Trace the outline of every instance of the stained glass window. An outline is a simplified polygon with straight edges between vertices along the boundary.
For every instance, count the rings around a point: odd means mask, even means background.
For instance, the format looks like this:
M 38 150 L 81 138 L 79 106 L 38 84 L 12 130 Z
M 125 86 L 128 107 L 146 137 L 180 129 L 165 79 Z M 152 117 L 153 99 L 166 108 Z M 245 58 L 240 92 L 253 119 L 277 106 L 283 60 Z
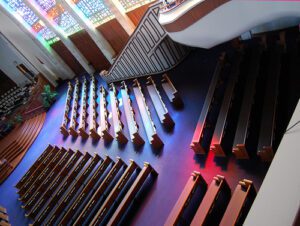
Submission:
M 144 5 L 154 1 L 156 0 L 119 0 L 120 4 L 121 3 L 123 7 L 127 12 Z
M 35 1 L 41 8 L 41 9 L 47 13 L 48 17 L 53 19 L 56 24 L 68 35 L 71 35 L 81 30 L 82 30 L 82 28 L 78 23 L 72 16 L 68 11 L 66 11 L 62 5 L 57 3 L 55 0 L 35 0 Z
M 96 26 L 104 23 L 114 18 L 114 15 L 112 13 L 102 0 L 80 0 L 74 3 L 76 4 L 76 5 L 91 22 Z
M 21 16 L 26 23 L 32 27 L 32 29 L 37 35 L 41 35 L 49 44 L 53 43 L 59 40 L 59 39 L 54 32 L 49 29 L 39 18 L 23 1 L 24 0 L 4 0 L 5 3 L 15 12 Z

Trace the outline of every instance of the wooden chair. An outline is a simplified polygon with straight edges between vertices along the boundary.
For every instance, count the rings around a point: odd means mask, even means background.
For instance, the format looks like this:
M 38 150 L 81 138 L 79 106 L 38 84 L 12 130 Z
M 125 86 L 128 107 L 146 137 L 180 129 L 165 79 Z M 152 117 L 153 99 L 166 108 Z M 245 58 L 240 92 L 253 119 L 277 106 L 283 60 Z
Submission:
M 65 105 L 65 109 L 64 113 L 63 120 L 62 124 L 60 128 L 61 133 L 65 136 L 68 136 L 69 134 L 67 129 L 67 125 L 70 120 L 69 118 L 70 106 L 72 99 L 73 86 L 69 81 L 68 84 L 68 88 L 66 101 Z
M 263 104 L 262 115 L 258 143 L 257 154 L 261 159 L 263 161 L 271 161 L 274 156 L 274 146 L 275 130 L 277 103 L 277 99 L 279 91 L 279 83 L 281 63 L 281 59 L 282 47 L 280 46 L 275 46 L 271 51 L 269 64 L 268 75 L 267 79 Z
M 59 163 L 59 161 L 67 151 L 66 149 L 62 148 L 61 148 L 54 157 L 48 165 L 41 173 L 37 178 L 27 190 L 24 190 L 24 193 L 20 190 L 19 194 L 20 196 L 19 200 L 23 202 L 27 202 L 30 198 L 34 192 L 41 184 L 47 177 L 55 166 Z
M 74 91 L 73 103 L 71 115 L 71 118 L 69 130 L 69 134 L 73 136 L 73 137 L 77 137 L 78 135 L 76 128 L 78 125 L 77 119 L 79 114 L 78 115 L 79 101 L 79 94 L 80 84 L 78 79 L 76 79 Z
M 222 54 L 216 66 L 214 74 L 211 80 L 209 88 L 202 109 L 200 116 L 198 120 L 194 134 L 190 145 L 191 149 L 193 149 L 196 154 L 206 154 L 208 150 L 204 147 L 203 140 L 205 134 L 205 130 L 208 126 L 207 124 L 207 120 L 210 110 L 212 106 L 214 94 L 218 83 L 223 66 L 225 59 L 225 54 Z
M 169 78 L 167 74 L 163 74 L 162 76 L 162 80 L 161 81 L 163 89 L 165 92 L 169 100 L 174 106 L 178 107 L 182 107 L 183 103 L 183 102 L 177 90 L 174 86 L 172 82 Z
M 138 175 L 134 182 L 130 188 L 127 192 L 125 196 L 114 213 L 107 225 L 111 226 L 114 225 L 118 225 L 120 222 L 125 213 L 128 209 L 129 206 L 132 202 L 134 198 L 137 194 L 148 177 L 151 174 L 156 177 L 158 175 L 157 173 L 149 163 L 145 162 L 144 164 L 144 168 L 142 170 Z
M 114 187 L 113 189 L 103 203 L 91 222 L 90 225 L 98 225 L 102 224 L 107 214 L 112 207 L 114 203 L 124 187 L 125 187 L 130 178 L 139 166 L 132 160 L 130 160 L 130 164 L 129 165 L 125 171 L 122 176 Z
M 71 200 L 75 197 L 78 191 L 82 185 L 87 179 L 91 174 L 99 162 L 100 160 L 102 163 L 102 158 L 97 154 L 96 153 L 93 159 L 85 170 L 81 173 L 79 177 L 69 190 L 68 192 L 52 213 L 46 223 L 46 224 L 51 225 L 55 224 L 55 223 L 58 219 L 66 207 L 66 206 L 70 204 Z
M 39 197 L 38 196 L 39 200 L 35 203 L 37 204 L 32 203 L 33 206 L 31 211 L 27 214 L 25 214 L 25 216 L 30 218 L 33 219 L 37 216 L 39 212 L 46 203 L 47 201 L 52 195 L 62 182 L 67 176 L 69 172 L 70 172 L 77 162 L 82 155 L 82 153 L 81 152 L 77 150 L 70 160 L 61 171 L 58 175 L 51 183 L 46 189 L 43 195 Z M 34 193 L 37 194 L 37 193 L 38 192 Z
M 93 213 L 93 209 L 95 208 L 101 197 L 106 190 L 111 184 L 115 178 L 117 174 L 122 167 L 127 167 L 127 166 L 123 161 L 122 159 L 118 157 L 116 162 L 107 175 L 98 187 L 93 193 L 92 197 L 89 200 L 89 201 L 79 215 L 73 225 L 77 225 L 79 226 L 83 225 L 84 222 L 88 220 L 90 215 Z
M 164 145 L 157 133 L 156 130 L 155 126 L 151 117 L 151 115 L 146 102 L 140 85 L 137 79 L 136 78 L 133 82 L 133 89 L 138 106 L 142 119 L 145 130 L 150 144 L 155 148 L 160 148 Z
M 101 86 L 100 89 L 100 134 L 101 136 L 104 140 L 109 142 L 113 140 L 113 138 L 109 132 L 110 123 L 109 123 L 107 118 L 108 116 L 107 106 L 107 102 L 106 98 L 107 92 L 103 86 Z
M 93 188 L 96 184 L 112 161 L 107 155 L 106 158 L 93 174 L 92 176 L 82 190 L 75 200 L 62 219 L 59 224 L 66 225 L 74 216 L 81 205 L 85 200 L 85 199 L 93 189 Z
M 242 104 L 240 108 L 240 113 L 238 117 L 238 122 L 236 131 L 233 144 L 232 152 L 236 158 L 241 159 L 249 159 L 249 154 L 247 150 L 249 147 L 248 140 L 249 130 L 250 126 L 251 114 L 254 110 L 253 105 L 254 105 L 254 101 L 256 82 L 259 75 L 259 68 L 262 50 L 261 47 L 253 50 L 251 59 L 249 63 L 248 72 L 245 79 L 245 83 L 246 85 L 244 89 L 243 99 Z
M 50 155 L 47 155 L 42 164 L 37 168 L 33 174 L 24 184 L 17 192 L 20 196 L 24 195 L 31 185 L 33 185 L 37 179 L 42 173 L 49 165 L 53 166 L 54 162 L 53 161 L 53 157 L 54 159 L 56 155 L 62 156 L 64 150 L 60 150 L 56 145 L 49 154 Z
M 86 133 L 86 128 L 88 124 L 86 121 L 88 115 L 87 110 L 88 106 L 88 102 L 87 79 L 84 77 L 82 88 L 81 106 L 81 108 L 80 112 L 81 112 L 80 116 L 79 131 L 78 133 L 82 138 L 87 139 L 89 136 L 87 132 Z
M 51 152 L 53 148 L 53 146 L 49 144 L 42 154 L 40 156 L 29 169 L 26 173 L 19 181 L 15 186 L 18 189 L 20 189 L 31 176 L 35 174 L 35 170 L 36 171 L 40 168 L 38 167 L 42 167 L 43 162 Z
M 91 89 L 90 87 L 91 93 L 91 103 L 90 112 L 91 110 L 90 117 L 90 135 L 94 140 L 98 140 L 100 139 L 100 135 L 97 132 L 98 125 L 97 120 L 97 107 L 98 105 L 96 101 L 97 99 L 97 93 L 96 80 L 94 76 L 92 76 L 91 79 Z
M 167 219 L 164 225 L 166 226 L 170 226 L 177 225 L 180 219 L 180 218 L 192 197 L 196 189 L 200 186 L 200 188 L 204 191 L 206 191 L 207 187 L 207 185 L 205 181 L 199 172 L 195 171 L 194 171 L 188 181 L 183 190 L 183 191 L 180 196 L 172 210 Z
M 236 127 L 236 118 L 238 114 L 240 100 L 239 96 L 241 95 L 239 91 L 243 90 L 239 86 L 240 84 L 238 83 L 240 71 L 240 66 L 242 59 L 242 53 L 238 52 L 236 57 L 234 59 L 232 65 L 231 74 L 230 72 L 229 77 L 224 95 L 224 98 L 220 110 L 213 135 L 212 141 L 210 146 L 210 150 L 218 157 L 224 157 L 230 153 L 231 153 L 232 145 L 234 134 L 232 131 L 234 131 Z
M 226 210 L 220 223 L 220 226 L 237 225 L 242 225 L 254 200 L 256 196 L 256 191 L 253 185 L 252 181 L 251 181 L 244 179 L 240 181 L 235 190 L 228 205 Z
M 59 174 L 60 172 L 68 162 L 74 153 L 75 152 L 71 149 L 69 149 L 61 159 L 60 159 L 58 163 L 47 176 L 41 184 L 36 188 L 34 192 L 26 202 L 24 197 L 23 199 L 22 199 L 25 204 L 21 206 L 23 208 L 28 211 L 29 210 L 35 205 L 38 200 L 56 178 Z
M 148 92 L 149 94 L 156 111 L 161 123 L 165 126 L 171 128 L 169 127 L 173 127 L 175 123 L 174 122 L 171 117 L 165 105 L 157 88 L 155 83 L 151 77 L 151 76 L 147 78 L 147 84 L 146 82 Z
M 219 223 L 231 196 L 231 191 L 224 177 L 217 174 L 213 179 L 199 207 L 198 208 L 196 213 L 191 223 L 191 226 L 204 226 L 215 225 L 219 224 Z
M 63 196 L 65 192 L 69 189 L 76 180 L 75 179 L 79 174 L 82 170 L 88 161 L 90 160 L 91 156 L 87 151 L 80 161 L 77 165 L 75 169 L 71 172 L 67 178 L 63 183 L 58 189 L 56 193 L 52 196 L 52 198 L 47 196 L 46 194 L 41 198 L 40 202 L 45 202 L 42 200 L 47 200 L 45 201 L 46 203 L 49 198 L 50 200 L 48 204 L 44 209 L 39 216 L 33 216 L 32 218 L 36 219 L 33 224 L 34 225 L 39 225 L 43 223 L 43 222 L 47 217 L 53 209 L 57 203 Z M 41 212 L 37 205 L 37 211 Z M 34 208 L 33 213 L 35 213 L 35 209 Z M 44 206 L 44 203 L 40 204 Z M 48 189 L 52 189 L 51 187 Z
M 131 141 L 136 145 L 139 146 L 143 145 L 145 143 L 142 137 L 140 136 L 139 131 L 139 127 L 136 122 L 135 118 L 135 114 L 133 109 L 131 100 L 129 96 L 129 91 L 125 82 L 121 82 L 121 91 L 124 109 L 127 123 Z
M 117 98 L 117 91 L 113 83 L 111 83 L 110 86 L 109 90 L 111 103 L 112 113 L 113 124 L 115 137 L 118 141 L 119 143 L 124 144 L 128 142 L 128 140 L 124 134 L 123 131 L 123 124 L 121 120 L 121 112 L 119 109 L 119 102 Z

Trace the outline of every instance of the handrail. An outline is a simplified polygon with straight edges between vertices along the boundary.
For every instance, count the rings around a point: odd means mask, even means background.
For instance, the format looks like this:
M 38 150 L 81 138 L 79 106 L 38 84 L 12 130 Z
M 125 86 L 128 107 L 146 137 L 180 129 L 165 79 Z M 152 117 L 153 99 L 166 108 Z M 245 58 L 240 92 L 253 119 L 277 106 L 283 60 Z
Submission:
M 172 0 L 168 2 L 169 3 L 162 2 L 160 8 L 160 13 L 165 13 L 170 11 L 174 9 L 180 5 L 184 2 L 186 2 L 186 0 Z

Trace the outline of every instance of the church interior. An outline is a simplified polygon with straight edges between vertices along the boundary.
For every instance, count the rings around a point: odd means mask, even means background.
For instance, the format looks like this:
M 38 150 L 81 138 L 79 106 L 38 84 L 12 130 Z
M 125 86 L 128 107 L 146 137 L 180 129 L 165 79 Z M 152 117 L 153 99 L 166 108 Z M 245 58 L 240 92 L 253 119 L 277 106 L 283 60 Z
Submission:
M 300 179 L 299 175 L 300 115 L 300 1 L 164 0 L 0 0 L 0 226 L 55 225 L 65 226 L 76 225 L 197 226 L 231 226 L 235 225 L 258 226 L 300 226 Z

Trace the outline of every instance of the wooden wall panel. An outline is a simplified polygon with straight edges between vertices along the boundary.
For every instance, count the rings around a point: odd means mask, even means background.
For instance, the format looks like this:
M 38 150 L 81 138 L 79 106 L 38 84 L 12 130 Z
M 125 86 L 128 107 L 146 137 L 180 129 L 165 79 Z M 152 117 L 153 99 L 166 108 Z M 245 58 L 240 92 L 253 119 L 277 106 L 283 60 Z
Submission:
M 133 10 L 129 12 L 127 12 L 127 16 L 130 18 L 135 25 L 136 27 L 140 21 L 145 13 L 149 7 L 149 5 L 153 4 L 153 2 L 148 4 L 147 4 Z
M 87 32 L 84 30 L 82 30 L 68 37 L 71 39 L 71 40 L 80 51 L 83 55 L 94 68 L 98 71 L 105 69 L 107 70 L 110 66 L 109 62 Z
M 126 44 L 129 38 L 128 34 L 126 32 L 116 19 L 113 19 L 109 21 L 97 27 L 97 28 L 104 37 L 110 44 L 114 50 L 115 50 L 116 54 L 120 53 Z
M 85 72 L 84 68 L 80 65 L 80 64 L 68 49 L 62 42 L 63 41 L 60 41 L 53 43 L 51 46 L 55 51 L 65 62 L 72 70 L 76 75 L 78 75 Z

